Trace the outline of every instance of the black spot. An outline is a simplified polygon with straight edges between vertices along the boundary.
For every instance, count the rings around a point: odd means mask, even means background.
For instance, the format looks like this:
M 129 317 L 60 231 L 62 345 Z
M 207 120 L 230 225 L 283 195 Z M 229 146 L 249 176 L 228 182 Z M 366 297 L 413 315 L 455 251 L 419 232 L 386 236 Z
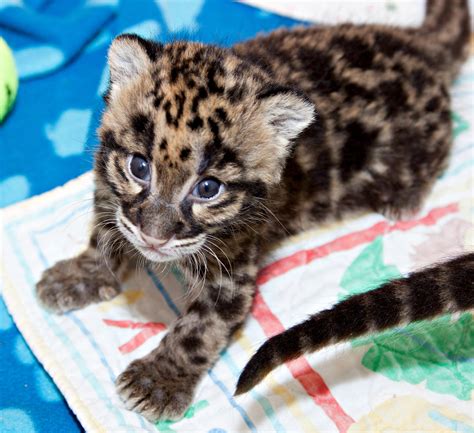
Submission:
M 385 284 L 380 287 L 365 294 L 367 297 L 366 308 L 370 318 L 375 324 L 378 330 L 383 330 L 397 325 L 400 321 L 400 317 L 402 310 L 402 302 L 399 298 L 402 283 L 398 282 L 391 282 Z
M 427 85 L 432 84 L 433 84 L 433 82 L 432 78 L 427 75 L 422 69 L 418 68 L 414 70 L 409 74 L 409 78 L 411 83 L 415 89 L 418 96 L 422 94 L 423 90 Z
M 197 112 L 200 101 L 205 99 L 208 97 L 208 93 L 206 89 L 202 86 L 198 88 L 198 92 L 194 97 L 192 101 L 192 104 L 191 109 L 193 113 Z
M 208 305 L 204 303 L 199 301 L 196 301 L 192 303 L 188 309 L 187 313 L 196 313 L 201 317 L 207 316 L 210 310 Z
M 171 108 L 171 102 L 168 100 L 167 99 L 163 106 L 163 108 L 165 111 L 167 124 L 171 124 L 172 122 L 172 118 L 170 110 Z
M 215 114 L 218 119 L 224 124 L 227 125 L 230 123 L 228 118 L 227 113 L 224 109 L 219 107 L 215 110 Z
M 248 181 L 232 182 L 228 182 L 227 185 L 229 191 L 244 191 L 257 198 L 265 198 L 267 194 L 267 188 L 265 184 L 261 181 Z
M 320 192 L 324 192 L 329 191 L 330 187 L 330 178 L 329 174 L 333 164 L 330 150 L 326 148 L 322 148 L 315 158 L 315 166 L 308 171 L 308 178 L 310 181 L 312 186 L 316 191 Z
M 146 149 L 147 156 L 150 157 L 154 143 L 155 136 L 154 129 L 154 122 L 149 118 L 141 113 L 139 113 L 132 116 L 131 120 L 131 124 L 141 143 Z
M 192 59 L 192 63 L 197 64 L 201 62 L 203 57 L 204 51 L 204 49 L 200 49 L 196 51 Z
M 98 247 L 98 235 L 97 233 L 93 233 L 90 238 L 89 241 L 89 246 L 95 249 Z
M 203 343 L 202 339 L 196 336 L 192 335 L 188 336 L 187 336 L 181 340 L 181 344 L 183 345 L 184 349 L 188 351 L 189 352 L 194 352 L 202 347 Z
M 188 127 L 192 130 L 196 130 L 202 128 L 203 124 L 201 117 L 197 116 L 196 115 L 193 119 L 188 121 L 187 123 Z
M 441 102 L 440 98 L 435 96 L 436 97 L 432 97 L 427 103 L 425 107 L 426 111 L 430 112 L 434 112 L 439 110 L 441 103 Z
M 168 146 L 166 138 L 163 138 L 161 142 L 159 147 L 161 151 L 162 150 L 166 150 L 167 148 L 167 144 Z
M 364 298 L 365 295 L 356 295 L 346 299 L 337 304 L 332 310 L 333 315 L 332 320 L 332 324 L 334 328 L 334 332 L 338 339 L 342 340 L 354 336 L 358 336 L 368 330 L 370 323 L 365 307 Z
M 315 162 L 313 167 L 308 172 L 306 176 L 299 167 L 300 176 L 305 176 L 309 180 L 315 199 L 310 212 L 313 217 L 316 221 L 325 219 L 331 210 L 331 203 L 330 198 L 331 184 L 330 171 L 333 166 L 333 163 L 330 150 L 326 147 L 321 145 L 319 153 L 315 155 Z M 303 181 L 294 178 L 291 195 L 297 194 L 302 190 L 299 186 Z M 299 173 L 295 169 L 294 173 Z
M 377 90 L 380 96 L 384 98 L 384 104 L 387 108 L 387 114 L 389 118 L 400 112 L 405 110 L 406 108 L 407 95 L 400 80 L 398 79 L 392 81 L 387 81 L 380 83 Z
M 442 60 L 433 56 L 427 50 L 423 51 L 418 49 L 413 46 L 404 38 L 403 39 L 387 32 L 375 32 L 374 36 L 375 44 L 374 50 L 384 54 L 388 57 L 392 58 L 398 53 L 416 58 L 437 69 L 437 63 L 443 63 Z
M 159 95 L 161 96 L 156 95 L 153 101 L 153 103 L 154 107 L 158 109 L 160 106 L 163 100 L 163 96 Z
M 384 69 L 374 63 L 374 60 L 376 52 L 364 41 L 358 37 L 337 36 L 333 38 L 332 43 L 337 47 L 342 49 L 344 53 L 344 59 L 354 68 L 359 68 L 364 70 L 373 69 Z
M 136 133 L 140 134 L 144 132 L 148 126 L 149 121 L 148 117 L 143 114 L 139 113 L 132 116 L 131 123 L 132 121 L 132 126 Z
M 362 170 L 365 166 L 369 159 L 369 153 L 378 135 L 378 131 L 367 131 L 361 123 L 354 121 L 347 125 L 345 129 L 347 134 L 347 138 L 342 151 L 340 165 L 341 179 L 345 182 L 347 182 L 355 172 Z
M 180 120 L 182 116 L 184 108 L 184 104 L 186 99 L 184 91 L 179 92 L 181 93 L 175 95 L 176 114 L 174 117 L 171 113 L 171 103 L 168 99 L 164 104 L 163 108 L 165 111 L 167 124 L 172 125 L 176 128 L 178 128 Z
M 343 86 L 343 89 L 349 99 L 360 98 L 370 101 L 375 99 L 375 93 L 355 83 L 349 82 Z
M 334 74 L 333 62 L 331 54 L 318 50 L 313 49 L 309 47 L 300 47 L 297 52 L 297 54 L 301 62 L 306 66 L 309 71 L 314 71 L 315 77 L 320 77 L 314 84 L 314 89 L 323 94 L 329 94 L 340 90 L 342 86 L 340 81 L 340 77 Z
M 184 91 L 181 91 L 179 94 L 175 95 L 175 102 L 177 106 L 176 122 L 177 121 L 179 121 L 183 113 L 185 101 L 186 101 L 186 96 Z
M 219 149 L 222 145 L 222 141 L 220 137 L 220 133 L 218 123 L 210 117 L 208 117 L 207 122 L 211 131 L 213 135 L 213 140 L 212 145 L 215 149 Z
M 325 219 L 330 213 L 332 209 L 331 206 L 330 199 L 325 199 L 327 200 L 323 200 L 315 201 L 311 207 L 310 211 L 312 216 L 313 216 L 316 221 L 321 221 Z
M 207 363 L 208 361 L 208 359 L 206 357 L 198 355 L 190 357 L 190 361 L 195 364 L 202 365 Z
M 442 124 L 449 124 L 451 121 L 451 113 L 449 109 L 443 109 L 440 114 L 440 119 Z
M 215 136 L 219 135 L 219 127 L 217 123 L 210 117 L 208 117 L 208 124 L 210 128 L 213 135 Z
M 474 308 L 474 252 L 460 257 L 448 263 L 443 266 L 447 275 L 446 289 L 448 289 L 459 310 L 463 311 Z
M 249 284 L 255 285 L 255 278 L 247 274 L 242 274 L 244 275 L 234 275 L 234 279 L 235 283 L 241 286 L 242 286 L 251 285 Z
M 218 72 L 222 72 L 222 67 L 216 63 L 214 63 L 208 68 L 207 75 L 207 84 L 208 90 L 210 94 L 220 94 L 224 93 L 224 88 L 216 83 L 216 75 Z
M 102 146 L 111 151 L 116 151 L 124 153 L 128 153 L 125 148 L 118 144 L 115 138 L 114 132 L 111 130 L 107 130 L 102 133 L 102 141 L 101 139 Z
M 197 172 L 198 175 L 202 175 L 204 172 L 210 165 L 215 152 L 211 142 L 209 143 L 205 146 L 203 155 L 200 161 L 200 163 Z
M 175 225 L 174 230 L 173 230 L 175 234 L 179 234 L 183 231 L 185 227 L 183 223 L 180 221 L 178 221 Z
M 191 149 L 189 148 L 183 148 L 181 151 L 179 156 L 182 161 L 186 161 L 189 157 L 191 153 Z
M 238 157 L 236 152 L 234 150 L 227 147 L 224 147 L 221 153 L 221 156 L 219 161 L 217 165 L 215 166 L 219 169 L 222 169 L 225 165 L 230 164 L 235 164 L 240 166 L 241 164 Z
M 410 275 L 407 280 L 409 291 L 409 300 L 411 319 L 414 320 L 421 320 L 430 318 L 442 312 L 443 308 L 443 304 L 441 300 L 441 295 L 442 289 L 438 283 L 439 275 L 435 270 L 430 270 L 430 272 L 421 272 Z
M 307 336 L 311 343 L 313 349 L 316 349 L 330 341 L 335 333 L 335 329 L 333 325 L 333 318 L 332 311 L 326 310 L 315 315 L 300 325 L 297 325 L 302 335 Z
M 187 85 L 189 89 L 191 89 L 195 88 L 196 84 L 196 83 L 192 78 L 188 78 L 186 82 Z
M 273 348 L 278 354 L 279 358 L 283 360 L 287 360 L 291 359 L 300 354 L 302 349 L 300 335 L 302 330 L 301 326 L 298 325 L 291 328 L 286 331 L 271 338 L 267 344 L 270 344 Z
M 251 260 L 251 259 L 246 249 L 244 249 L 233 259 L 234 269 L 237 268 L 246 266 Z
M 177 66 L 173 66 L 170 73 L 170 81 L 171 83 L 175 83 L 177 79 L 178 75 L 179 69 Z
M 216 302 L 215 309 L 216 311 L 222 319 L 228 322 L 240 321 L 245 312 L 244 310 L 245 306 L 245 299 L 243 295 L 235 295 L 231 300 L 225 300 L 223 296 L 219 296 L 219 291 L 215 290 L 216 294 L 214 296 L 213 302 Z

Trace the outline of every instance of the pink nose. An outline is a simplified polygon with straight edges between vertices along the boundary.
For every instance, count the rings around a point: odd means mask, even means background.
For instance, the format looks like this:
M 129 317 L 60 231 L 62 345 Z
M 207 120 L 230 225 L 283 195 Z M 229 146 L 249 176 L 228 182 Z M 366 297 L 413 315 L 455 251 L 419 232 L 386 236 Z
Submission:
M 168 243 L 170 239 L 163 240 L 161 239 L 157 239 L 146 234 L 142 232 L 140 232 L 143 241 L 149 246 L 153 248 L 158 249 L 164 246 Z

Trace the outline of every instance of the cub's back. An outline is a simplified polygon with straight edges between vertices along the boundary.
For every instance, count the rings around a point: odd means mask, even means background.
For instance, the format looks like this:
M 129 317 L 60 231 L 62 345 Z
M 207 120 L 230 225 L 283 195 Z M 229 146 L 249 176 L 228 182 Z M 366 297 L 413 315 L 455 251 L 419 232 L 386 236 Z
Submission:
M 450 82 L 450 75 L 445 68 L 442 48 L 435 46 L 428 49 L 427 40 L 414 30 L 375 26 L 342 25 L 333 27 L 316 27 L 281 30 L 234 47 L 234 51 L 263 68 L 282 85 L 300 89 L 313 101 L 318 113 L 316 121 L 297 139 L 293 156 L 288 162 L 285 172 L 285 191 L 279 191 L 283 196 L 281 211 L 285 223 L 296 230 L 307 222 L 312 223 L 355 210 L 370 210 L 398 217 L 402 214 L 415 211 L 437 177 L 445 167 L 451 144 L 450 100 L 447 89 Z

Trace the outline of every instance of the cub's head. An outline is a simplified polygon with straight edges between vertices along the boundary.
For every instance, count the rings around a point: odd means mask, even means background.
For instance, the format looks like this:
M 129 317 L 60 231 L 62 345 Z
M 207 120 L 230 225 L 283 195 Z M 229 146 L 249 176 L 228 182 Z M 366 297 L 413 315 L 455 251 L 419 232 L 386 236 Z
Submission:
M 227 50 L 192 42 L 176 42 L 165 46 L 130 35 L 122 35 L 114 40 L 109 50 L 110 86 L 106 98 L 107 106 L 99 131 L 101 145 L 96 155 L 96 176 L 98 189 L 107 190 L 114 198 L 116 225 L 127 239 L 147 258 L 154 261 L 167 261 L 197 252 L 213 238 L 244 229 L 262 213 L 262 205 L 270 189 L 278 184 L 287 157 L 291 149 L 291 142 L 313 119 L 314 109 L 310 102 L 298 93 L 273 84 L 261 70 L 244 62 Z

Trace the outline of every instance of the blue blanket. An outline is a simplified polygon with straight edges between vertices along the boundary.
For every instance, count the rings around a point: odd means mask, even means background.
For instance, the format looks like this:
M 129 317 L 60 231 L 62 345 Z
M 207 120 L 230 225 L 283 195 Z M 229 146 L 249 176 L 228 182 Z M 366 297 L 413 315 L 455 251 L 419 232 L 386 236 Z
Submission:
M 271 30 L 277 27 L 294 25 L 295 21 L 225 0 L 0 0 L 0 34 L 13 50 L 21 81 L 17 101 L 13 111 L 0 128 L 0 145 L 3 152 L 0 164 L 0 208 L 58 186 L 92 168 L 92 153 L 97 143 L 95 132 L 104 105 L 101 96 L 107 85 L 108 71 L 105 62 L 107 47 L 114 36 L 123 32 L 132 32 L 164 42 L 183 37 L 193 40 L 226 45 L 254 36 L 257 32 Z M 2 382 L 0 389 L 0 432 L 73 432 L 82 430 L 49 377 L 34 358 L 9 316 L 0 298 L 0 375 Z

